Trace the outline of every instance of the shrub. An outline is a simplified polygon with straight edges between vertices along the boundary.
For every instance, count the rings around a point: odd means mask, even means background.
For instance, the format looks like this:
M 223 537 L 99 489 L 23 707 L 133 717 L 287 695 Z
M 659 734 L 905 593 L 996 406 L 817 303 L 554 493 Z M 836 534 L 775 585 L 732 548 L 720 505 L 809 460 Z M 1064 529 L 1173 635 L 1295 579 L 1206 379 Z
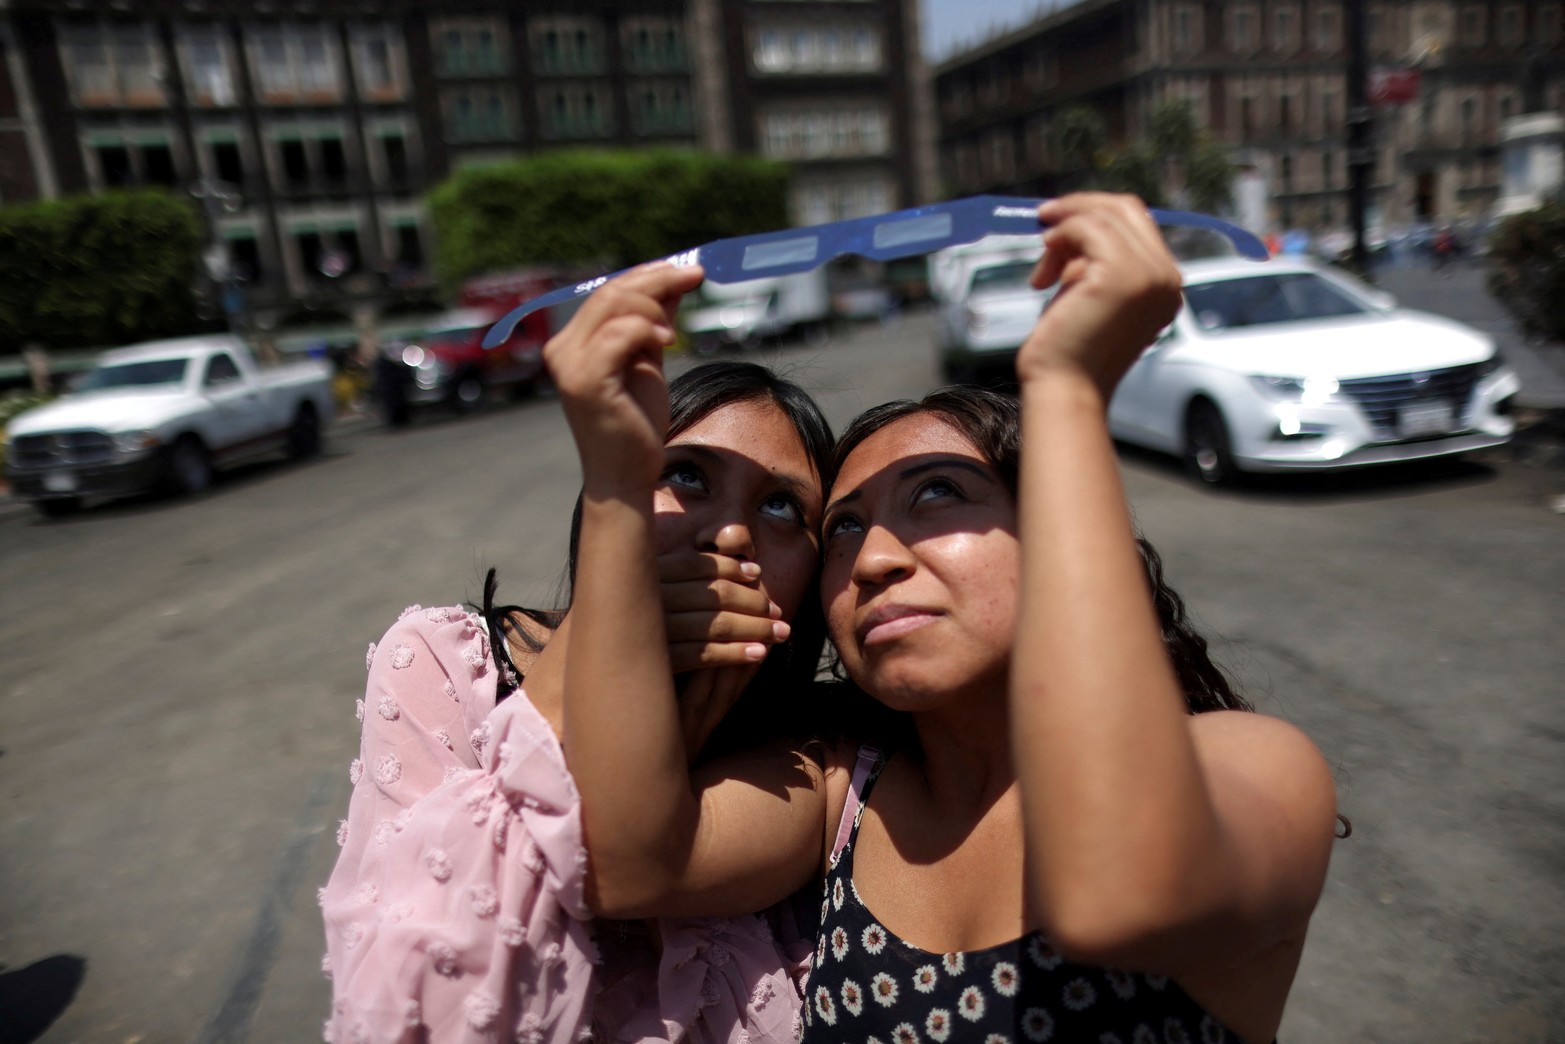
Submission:
M 660 257 L 719 238 L 786 227 L 787 167 L 760 159 L 675 150 L 629 151 L 553 151 L 508 162 L 460 169 L 433 191 L 428 202 L 437 234 L 434 268 L 447 289 L 483 272 L 531 264 L 558 264 L 610 269 Z
M 1502 220 L 1491 235 L 1488 262 L 1488 284 L 1491 291 L 1512 313 L 1528 335 L 1557 341 L 1565 339 L 1565 203 L 1551 202 L 1536 209 L 1512 215 Z
M 57 349 L 122 343 L 189 331 L 196 321 L 192 285 L 197 275 L 202 236 L 200 220 L 191 204 L 158 190 L 140 190 L 0 207 L 0 352 L 14 352 L 33 340 Z

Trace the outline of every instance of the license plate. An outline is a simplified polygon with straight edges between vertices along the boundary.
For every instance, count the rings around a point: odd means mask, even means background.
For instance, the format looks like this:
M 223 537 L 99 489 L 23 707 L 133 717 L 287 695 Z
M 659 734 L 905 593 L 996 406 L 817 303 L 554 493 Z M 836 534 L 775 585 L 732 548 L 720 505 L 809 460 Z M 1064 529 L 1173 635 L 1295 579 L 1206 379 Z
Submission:
M 1413 437 L 1436 434 L 1446 434 L 1455 429 L 1455 414 L 1452 405 L 1448 402 L 1441 401 L 1415 404 L 1404 407 L 1400 414 L 1400 432 L 1403 437 Z
M 74 473 L 66 472 L 53 472 L 43 475 L 43 487 L 46 491 L 56 493 L 70 493 L 76 491 L 78 487 L 78 479 Z

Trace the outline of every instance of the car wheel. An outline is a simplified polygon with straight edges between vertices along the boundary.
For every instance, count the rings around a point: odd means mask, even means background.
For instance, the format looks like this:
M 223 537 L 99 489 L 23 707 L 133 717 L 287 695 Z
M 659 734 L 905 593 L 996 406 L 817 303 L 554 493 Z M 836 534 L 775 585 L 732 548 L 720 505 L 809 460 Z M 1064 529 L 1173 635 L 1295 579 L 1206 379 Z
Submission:
M 313 406 L 305 403 L 298 411 L 289 430 L 288 439 L 288 454 L 291 458 L 298 459 L 314 456 L 320 452 L 322 443 L 319 419 Z
M 208 452 L 199 439 L 187 435 L 177 440 L 170 449 L 166 465 L 165 481 L 169 490 L 178 495 L 194 495 L 203 492 L 210 486 L 212 479 L 212 466 Z
M 486 390 L 483 379 L 479 374 L 469 372 L 457 377 L 452 387 L 451 402 L 453 410 L 460 414 L 472 413 L 481 408 L 484 402 Z
M 60 497 L 34 501 L 33 505 L 39 513 L 48 518 L 60 518 L 69 516 L 78 512 L 82 506 L 82 500 L 78 497 Z
M 1240 474 L 1234 462 L 1226 423 L 1219 409 L 1207 399 L 1198 399 L 1191 404 L 1186 414 L 1183 458 L 1186 468 L 1192 476 L 1208 486 L 1222 486 L 1236 484 Z

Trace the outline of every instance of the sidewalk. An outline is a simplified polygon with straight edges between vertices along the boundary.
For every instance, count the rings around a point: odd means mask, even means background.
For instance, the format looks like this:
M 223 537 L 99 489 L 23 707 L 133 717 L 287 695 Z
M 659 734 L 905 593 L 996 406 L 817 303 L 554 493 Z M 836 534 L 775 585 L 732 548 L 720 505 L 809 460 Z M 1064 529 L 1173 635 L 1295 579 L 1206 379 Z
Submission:
M 1533 342 L 1523 335 L 1507 311 L 1487 290 L 1481 263 L 1467 262 L 1454 264 L 1440 275 L 1425 267 L 1384 268 L 1374 273 L 1377 286 L 1394 295 L 1402 306 L 1442 315 L 1478 328 L 1494 337 L 1508 363 L 1516 370 L 1523 386 L 1517 397 L 1517 405 L 1535 411 L 1565 411 L 1565 344 Z

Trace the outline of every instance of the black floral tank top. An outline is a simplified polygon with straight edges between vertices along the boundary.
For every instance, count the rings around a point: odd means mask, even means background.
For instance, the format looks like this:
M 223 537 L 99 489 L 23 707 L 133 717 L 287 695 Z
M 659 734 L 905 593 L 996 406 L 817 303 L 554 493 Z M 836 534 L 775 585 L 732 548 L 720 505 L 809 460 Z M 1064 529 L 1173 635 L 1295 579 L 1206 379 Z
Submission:
M 1102 1044 L 1243 1044 L 1238 1038 L 1167 978 L 1081 965 L 1058 955 L 1039 932 L 984 950 L 936 954 L 913 947 L 886 930 L 863 904 L 852 883 L 853 851 L 869 790 L 886 762 L 872 748 L 862 748 L 824 889 L 818 943 L 806 985 L 800 1044 L 923 1044 L 927 1042 L 1055 1042 Z

